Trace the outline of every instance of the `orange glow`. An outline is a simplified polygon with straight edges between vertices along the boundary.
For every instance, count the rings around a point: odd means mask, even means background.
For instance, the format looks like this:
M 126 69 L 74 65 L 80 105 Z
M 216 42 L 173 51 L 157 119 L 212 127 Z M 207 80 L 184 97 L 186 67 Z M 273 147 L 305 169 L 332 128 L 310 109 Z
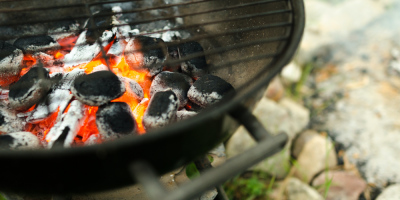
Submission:
M 41 121 L 32 123 L 28 123 L 26 127 L 26 131 L 28 131 L 36 135 L 39 133 L 43 133 L 43 139 L 42 137 L 43 141 L 45 137 L 55 123 L 59 112 L 59 109 L 57 109 L 57 111 L 53 113 L 48 117 L 45 119 Z
M 81 136 L 82 138 L 82 142 L 85 142 L 91 135 L 99 133 L 96 124 L 96 113 L 98 109 L 98 107 L 94 106 L 89 106 L 85 105 L 85 112 L 84 121 L 79 130 L 77 135 Z
M 140 103 L 133 112 L 133 114 L 136 120 L 138 127 L 138 133 L 140 134 L 144 134 L 146 132 L 142 122 L 143 117 L 144 113 L 146 110 L 148 106 L 149 100 Z
M 146 100 L 139 102 L 134 95 L 129 89 L 119 98 L 112 100 L 112 102 L 125 102 L 129 105 L 136 120 L 138 127 L 137 133 L 142 134 L 146 132 L 143 126 L 142 121 L 143 116 L 148 106 L 150 94 L 150 87 L 152 82 L 152 78 L 148 74 L 147 70 L 138 69 L 143 61 L 143 54 L 140 52 L 135 52 L 134 55 L 128 55 L 134 57 L 135 63 L 128 65 L 124 56 L 120 56 L 120 63 L 115 62 L 119 61 L 119 57 L 113 57 L 115 61 L 110 63 L 110 70 L 117 75 L 131 79 L 137 82 L 142 87 Z M 82 145 L 91 136 L 95 134 L 99 134 L 96 123 L 96 113 L 99 107 L 84 105 L 84 115 L 81 126 L 78 131 L 75 141 L 76 145 Z M 26 127 L 26 131 L 29 131 L 35 134 L 42 133 L 44 139 L 51 128 L 57 121 L 57 117 L 59 114 L 59 110 L 42 121 L 34 123 L 28 123 Z M 99 53 L 92 61 L 68 68 L 61 68 L 60 70 L 66 73 L 76 69 L 83 69 L 86 74 L 92 73 L 95 68 L 100 65 L 106 65 L 105 59 L 102 57 L 102 53 Z M 72 49 L 75 44 L 77 37 L 75 36 L 62 39 L 57 42 L 63 47 L 59 50 L 52 53 L 55 59 L 63 59 L 66 54 Z M 28 72 L 31 67 L 36 64 L 36 60 L 30 55 L 24 55 L 24 67 L 19 75 L 21 76 Z M 104 49 L 105 53 L 109 50 L 114 41 L 111 41 Z M 64 113 L 68 112 L 70 106 L 69 104 L 63 112 Z M 33 111 L 34 106 L 27 111 Z M 111 62 L 113 58 L 106 58 Z

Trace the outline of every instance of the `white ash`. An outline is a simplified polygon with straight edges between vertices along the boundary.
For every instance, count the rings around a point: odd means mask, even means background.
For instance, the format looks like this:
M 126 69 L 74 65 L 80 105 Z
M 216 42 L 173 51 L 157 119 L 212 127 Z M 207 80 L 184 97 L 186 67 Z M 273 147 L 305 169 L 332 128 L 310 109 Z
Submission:
M 49 67 L 53 66 L 54 60 L 55 60 L 53 56 L 42 52 L 37 52 L 33 54 L 32 57 L 44 65 L 44 67 Z
M 100 106 L 96 114 L 96 125 L 99 131 L 103 138 L 108 139 L 120 138 L 127 135 L 134 134 L 137 129 L 137 125 L 136 121 L 128 104 L 121 102 L 113 102 L 108 104 Z
M 107 66 L 103 64 L 99 65 L 93 68 L 92 73 L 94 72 L 101 71 L 108 71 L 109 70 Z
M 0 143 L 2 143 L 2 145 L 4 145 L 2 141 L 5 138 L 12 138 L 12 140 L 11 140 L 5 144 L 8 147 L 4 147 L 2 146 L 1 148 L 5 148 L 15 150 L 23 150 L 36 149 L 41 148 L 40 142 L 38 138 L 33 134 L 29 132 L 13 132 L 15 133 L 11 133 L 4 135 L 0 135 Z
M 0 100 L 8 100 L 8 96 L 9 90 L 3 89 L 1 89 L 0 94 Z
M 143 118 L 143 124 L 146 130 L 163 127 L 171 123 L 176 121 L 176 114 L 178 107 L 179 101 L 175 94 L 171 91 L 166 91 L 164 92 L 159 92 L 153 95 L 145 112 Z M 169 106 L 166 108 L 165 110 L 165 106 Z
M 129 96 L 134 96 L 135 98 L 136 99 L 140 101 L 144 98 L 144 92 L 141 86 L 135 81 L 131 79 L 126 77 L 118 76 L 121 81 L 121 82 L 125 83 L 126 93 L 129 93 Z
M 22 68 L 23 54 L 22 50 L 18 49 L 15 49 L 12 54 L 4 58 L 0 61 L 0 77 L 3 81 L 7 79 L 11 79 L 3 86 L 9 85 L 8 84 L 12 83 L 13 79 L 13 77 L 17 77 L 20 73 Z
M 69 54 L 65 55 L 63 60 L 64 64 L 64 68 L 68 68 L 72 67 L 92 61 L 101 51 L 101 46 L 97 43 L 93 43 L 92 45 L 88 44 L 87 45 L 86 36 L 86 32 L 88 31 L 83 31 L 78 38 L 76 43 L 74 47 Z M 102 47 L 107 46 L 109 42 L 112 38 L 114 34 L 110 31 L 105 31 L 100 39 L 102 42 Z
M 161 36 L 162 39 L 166 42 L 170 42 L 174 40 L 174 38 L 177 38 L 184 39 L 186 38 L 182 38 L 182 37 L 179 31 L 170 31 L 170 27 L 165 25 L 164 30 L 168 30 L 164 32 L 163 32 Z
M 63 74 L 63 76 L 60 82 L 60 83 L 57 87 L 57 88 L 65 90 L 70 90 L 72 86 L 73 82 L 77 77 L 85 74 L 84 70 L 76 68 L 76 69 L 73 70 L 67 73 Z
M 49 36 L 53 38 L 56 41 L 67 37 L 74 36 L 79 29 L 79 24 L 77 23 L 71 23 L 70 25 L 69 23 L 67 30 L 66 27 L 60 27 L 52 29 L 49 29 L 48 32 Z M 63 33 L 64 32 L 66 33 Z
M 177 121 L 181 121 L 187 119 L 196 115 L 197 115 L 197 113 L 192 111 L 187 111 L 186 109 L 182 109 L 182 110 L 177 111 L 176 116 L 177 114 Z
M 188 101 L 187 93 L 189 89 L 193 83 L 193 80 L 188 76 L 184 74 L 173 72 L 164 71 L 160 73 L 154 78 L 150 88 L 150 96 L 152 96 L 156 93 L 162 91 L 172 90 L 178 98 L 179 100 L 179 109 L 180 109 L 184 108 Z
M 30 112 L 24 113 L 20 113 L 19 112 L 18 117 L 27 117 L 26 122 L 30 123 L 34 123 L 39 122 L 45 119 L 51 114 L 58 110 L 59 109 L 60 113 L 59 113 L 61 116 L 62 111 L 65 110 L 71 100 L 72 100 L 73 96 L 68 90 L 56 89 L 51 92 L 46 98 L 47 98 L 47 105 L 44 101 L 36 106 L 35 109 Z
M 195 86 L 192 86 L 189 90 L 188 94 L 188 98 L 192 101 L 198 105 L 203 106 L 201 107 L 206 107 L 213 104 L 218 102 L 219 101 L 223 98 L 223 96 L 214 91 L 215 92 L 209 93 L 204 93 L 198 90 L 197 89 Z
M 21 119 L 17 117 L 17 113 L 15 111 L 7 109 L 3 107 L 0 107 L 0 132 L 4 133 L 8 133 L 22 131 L 24 128 L 26 123 Z
M 70 147 L 72 143 L 73 143 L 78 131 L 82 124 L 84 113 L 84 105 L 80 102 L 77 100 L 73 100 L 75 101 L 71 102 L 70 107 L 67 113 L 63 114 L 61 119 L 52 127 L 46 137 L 46 141 L 48 141 L 48 148 L 54 147 L 53 146 L 55 142 L 61 135 L 64 130 L 68 127 L 69 129 L 68 135 L 63 143 L 64 148 L 65 147 Z
M 85 141 L 84 146 L 89 146 L 94 145 L 99 143 L 103 140 L 100 134 L 91 134 L 93 135 L 89 136 L 89 138 Z

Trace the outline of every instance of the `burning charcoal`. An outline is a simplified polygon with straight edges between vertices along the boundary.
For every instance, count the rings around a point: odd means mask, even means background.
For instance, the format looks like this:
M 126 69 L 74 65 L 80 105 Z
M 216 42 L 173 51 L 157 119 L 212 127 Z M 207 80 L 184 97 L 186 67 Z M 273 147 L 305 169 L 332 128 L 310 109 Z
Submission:
M 107 56 L 110 57 L 111 64 L 116 65 L 119 63 L 120 63 L 124 49 L 125 49 L 126 45 L 125 41 L 122 39 L 117 38 L 117 39 L 114 40 L 114 42 L 107 53 Z
M 148 70 L 151 76 L 155 76 L 157 74 L 162 71 L 163 66 L 163 62 L 164 62 L 166 58 L 164 52 L 162 48 L 150 49 L 147 50 L 142 48 L 154 48 L 158 45 L 163 45 L 162 39 L 143 36 L 136 36 L 131 38 L 128 43 L 125 49 L 124 55 L 127 63 L 132 69 L 143 69 Z
M 60 48 L 60 46 L 52 37 L 45 35 L 47 36 L 37 36 L 25 37 L 17 39 L 14 43 L 14 47 L 15 46 L 21 49 L 25 52 L 31 53 L 38 52 L 44 52 L 48 50 L 55 50 Z
M 44 68 L 40 67 L 33 67 L 23 76 L 14 84 L 10 86 L 9 99 L 10 107 L 17 110 L 23 111 L 28 109 L 41 100 L 47 93 L 51 89 L 51 85 L 49 81 L 49 74 Z
M 226 96 L 233 93 L 234 89 L 231 84 L 216 76 L 210 75 L 204 75 L 196 81 L 190 89 L 188 93 L 188 98 L 193 102 L 203 107 L 207 107 L 217 102 Z
M 11 149 L 14 150 L 18 150 L 35 149 L 40 148 L 40 142 L 38 138 L 33 134 L 29 132 L 14 132 L 16 133 L 11 133 L 4 135 L 0 135 L 0 149 L 5 150 Z
M 150 96 L 152 96 L 156 93 L 160 91 L 172 90 L 175 93 L 179 100 L 179 108 L 183 108 L 186 104 L 188 100 L 187 95 L 187 93 L 189 89 L 193 83 L 192 79 L 186 75 L 180 73 L 174 72 L 170 72 L 164 71 L 166 72 L 162 72 L 155 77 L 151 85 L 150 90 Z
M 17 81 L 18 78 L 22 68 L 21 65 L 22 60 L 23 62 L 23 54 L 21 50 L 16 48 L 12 45 L 0 40 L 0 86 L 2 87 L 7 86 L 13 82 Z
M 101 46 L 97 43 L 91 44 L 91 45 L 87 43 L 85 34 L 87 32 L 85 31 L 81 33 L 76 42 L 76 44 L 69 54 L 65 55 L 64 58 L 64 68 L 70 68 L 81 64 L 88 63 L 94 59 L 101 51 Z M 107 32 L 104 32 L 101 38 L 100 38 L 102 42 L 102 46 L 107 46 L 114 36 L 114 33 L 110 31 L 105 31 Z
M 108 71 L 108 67 L 106 65 L 102 64 L 100 65 L 99 65 L 93 68 L 92 73 L 94 72 L 101 71 Z
M 122 95 L 125 91 L 125 84 L 121 82 L 117 76 L 113 73 L 109 71 L 99 71 L 87 75 L 83 75 L 76 78 L 71 89 L 72 92 L 77 99 L 86 104 L 92 106 L 99 106 L 108 102 Z
M 62 77 L 58 84 L 55 85 L 54 88 L 66 90 L 70 90 L 72 86 L 74 81 L 76 78 L 85 74 L 83 69 L 79 69 L 77 68 L 63 75 L 62 76 Z
M 118 76 L 119 77 L 121 81 L 125 83 L 126 93 L 127 91 L 130 95 L 128 96 L 133 96 L 140 101 L 144 98 L 144 93 L 142 87 L 135 81 L 129 78 Z
M 100 134 L 105 138 L 116 138 L 135 133 L 137 126 L 136 122 L 129 106 L 129 105 L 124 102 L 113 102 L 105 105 L 100 106 L 96 114 L 96 124 Z
M 87 146 L 93 145 L 101 143 L 102 139 L 101 135 L 99 134 L 93 134 L 85 141 L 84 145 Z
M 197 113 L 204 109 L 204 108 L 196 104 L 189 100 L 188 101 L 185 107 L 185 109 L 188 111 L 192 111 Z
M 176 113 L 178 109 L 178 105 L 179 103 L 178 99 L 175 94 L 171 91 L 165 91 L 161 92 L 158 92 L 152 96 L 147 109 L 144 114 L 143 119 L 143 124 L 146 129 L 158 128 L 163 127 L 167 125 L 172 122 L 176 121 Z
M 0 132 L 3 133 L 8 133 L 21 131 L 24 129 L 25 125 L 25 123 L 19 118 L 17 116 L 16 112 L 12 111 L 2 107 L 0 107 Z
M 73 96 L 74 95 L 70 94 L 69 90 L 55 89 L 46 97 L 45 101 L 44 101 L 40 103 L 30 112 L 22 113 L 18 114 L 18 117 L 27 117 L 25 122 L 32 123 L 33 123 L 41 121 L 47 118 L 50 114 L 54 113 L 58 109 L 61 111 L 65 110 L 71 100 L 72 100 Z
M 84 114 L 84 105 L 80 102 L 74 99 L 71 103 L 67 113 L 63 114 L 61 119 L 51 128 L 49 132 L 46 136 L 46 141 L 48 141 L 48 148 L 59 147 L 70 147 L 74 140 L 81 125 Z
M 109 30 L 111 30 L 113 23 L 113 14 L 112 16 L 113 10 L 111 9 L 103 9 L 93 15 L 95 30 L 91 29 L 93 28 L 92 20 L 90 18 L 89 20 L 85 27 L 86 28 L 88 29 L 85 35 L 86 35 L 86 40 L 88 44 L 94 44 L 98 37 L 102 35 L 104 31 Z
M 205 56 L 199 56 L 201 57 L 196 57 L 189 60 L 185 61 L 181 64 L 181 70 L 186 74 L 196 79 L 197 79 L 204 75 L 208 73 L 207 65 L 206 61 Z M 181 58 L 182 57 L 189 56 L 192 54 L 204 52 L 202 47 L 199 43 L 195 42 L 188 42 L 180 45 L 179 50 Z
M 54 24 L 51 29 L 48 30 L 49 35 L 55 40 L 57 41 L 64 38 L 72 36 L 76 34 L 74 31 L 78 31 L 79 29 L 79 25 L 76 21 L 71 19 L 72 20 L 55 21 Z
M 197 113 L 192 111 L 188 111 L 184 109 L 183 110 L 177 111 L 177 121 L 181 121 L 187 119 L 196 115 L 197 115 Z

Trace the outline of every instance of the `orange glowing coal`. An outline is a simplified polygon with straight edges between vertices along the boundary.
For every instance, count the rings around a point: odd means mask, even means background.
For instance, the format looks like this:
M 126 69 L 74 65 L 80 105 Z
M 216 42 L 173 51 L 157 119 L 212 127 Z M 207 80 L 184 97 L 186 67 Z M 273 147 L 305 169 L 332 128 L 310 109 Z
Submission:
M 142 88 L 144 92 L 144 99 L 140 102 L 133 97 L 131 93 L 126 92 L 118 98 L 113 100 L 113 102 L 126 102 L 130 107 L 137 122 L 138 128 L 137 132 L 140 134 L 144 134 L 146 132 L 142 123 L 142 118 L 148 106 L 149 100 L 150 87 L 152 82 L 152 79 L 146 71 L 138 71 L 136 67 L 134 69 L 127 64 L 123 54 L 120 58 L 120 62 L 116 63 L 115 60 L 110 59 L 108 63 L 110 63 L 109 69 L 117 75 L 131 79 L 137 82 Z M 82 120 L 82 123 L 75 139 L 76 144 L 83 144 L 92 135 L 99 134 L 96 124 L 96 113 L 99 107 L 85 105 L 84 112 L 85 114 Z M 44 120 L 33 123 L 28 123 L 25 130 L 33 133 L 44 139 L 46 135 L 54 124 L 59 120 L 61 113 L 58 112 L 67 113 L 69 106 L 63 111 L 58 110 Z M 81 64 L 77 66 L 68 68 L 67 69 L 63 68 L 62 70 L 66 73 L 78 68 L 79 69 L 83 69 L 86 74 L 92 73 L 95 68 L 101 65 L 108 65 L 101 53 L 88 63 Z M 76 37 L 64 39 L 58 42 L 62 46 L 61 50 L 53 52 L 53 57 L 56 59 L 62 59 L 71 50 L 75 43 Z M 30 55 L 24 55 L 25 66 L 20 75 L 21 76 L 28 72 L 31 67 L 36 64 L 36 60 Z M 111 43 L 104 48 L 105 52 L 109 50 L 113 42 L 109 42 Z M 29 110 L 25 112 L 28 112 L 33 109 L 33 107 Z

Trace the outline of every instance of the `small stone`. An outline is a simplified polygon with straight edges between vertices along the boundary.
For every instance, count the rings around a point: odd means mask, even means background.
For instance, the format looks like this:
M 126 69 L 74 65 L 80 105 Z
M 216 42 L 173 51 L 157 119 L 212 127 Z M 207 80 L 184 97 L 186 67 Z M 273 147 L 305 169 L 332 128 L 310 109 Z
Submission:
M 305 145 L 306 144 L 312 139 L 317 136 L 319 136 L 319 134 L 314 130 L 307 130 L 298 135 L 295 139 L 292 146 L 292 152 L 291 152 L 294 157 L 294 158 L 298 158 Z
M 375 199 L 378 200 L 389 200 L 400 199 L 400 184 L 394 184 L 396 185 L 391 185 L 382 191 L 382 193 Z
M 273 100 L 277 102 L 284 97 L 285 89 L 279 77 L 277 76 L 271 81 L 265 93 L 265 96 L 269 99 Z
M 337 159 L 333 144 L 329 139 L 320 135 L 315 133 L 316 135 L 311 138 L 307 143 L 305 143 L 297 159 L 297 164 L 292 167 L 294 170 L 294 176 L 305 182 L 310 182 L 313 177 L 320 172 L 326 169 L 328 169 L 337 165 Z
M 329 189 L 327 193 L 326 200 L 334 200 L 338 199 L 349 200 L 358 200 L 360 195 L 367 188 L 367 184 L 364 180 L 357 176 L 352 173 L 344 171 L 328 171 L 327 173 L 325 172 L 322 173 L 315 178 L 312 183 L 312 186 L 317 187 L 325 184 L 327 180 L 330 180 L 331 182 Z M 322 196 L 325 191 L 324 187 L 319 191 Z
M 291 178 L 288 180 L 288 184 L 286 189 L 287 193 L 287 199 L 290 200 L 322 200 L 324 199 L 315 189 L 304 183 L 299 180 L 300 179 L 295 178 Z
M 299 81 L 301 77 L 302 71 L 300 67 L 301 66 L 299 66 L 293 62 L 292 62 L 283 68 L 283 69 L 281 73 L 282 78 L 284 82 L 290 83 L 294 83 Z

